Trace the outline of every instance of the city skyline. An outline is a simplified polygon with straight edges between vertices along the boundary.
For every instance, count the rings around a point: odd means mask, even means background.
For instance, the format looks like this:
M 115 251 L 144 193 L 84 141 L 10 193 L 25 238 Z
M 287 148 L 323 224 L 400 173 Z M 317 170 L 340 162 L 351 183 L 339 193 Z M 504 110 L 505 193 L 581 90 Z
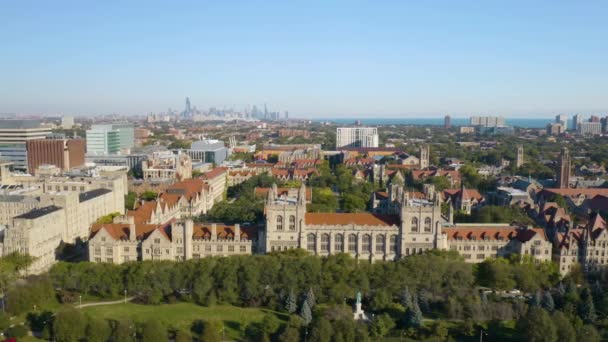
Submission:
M 601 2 L 590 2 L 583 6 L 556 2 L 493 4 L 470 2 L 422 4 L 416 3 L 311 2 L 306 6 L 283 2 L 243 3 L 238 4 L 185 2 L 170 5 L 157 2 L 104 3 L 92 4 L 60 1 L 51 3 L 0 3 L 0 35 L 5 51 L 0 57 L 0 71 L 4 81 L 0 85 L 0 113 L 86 115 L 115 114 L 128 115 L 164 112 L 168 107 L 181 112 L 187 95 L 198 108 L 233 108 L 241 112 L 247 105 L 268 103 L 272 110 L 288 111 L 292 118 L 410 118 L 418 116 L 442 118 L 446 113 L 455 118 L 477 115 L 500 115 L 511 118 L 581 113 L 588 115 L 608 113 L 608 100 L 604 95 L 608 66 L 603 62 L 608 54 L 608 47 L 600 43 L 608 32 L 605 22 L 608 6 Z

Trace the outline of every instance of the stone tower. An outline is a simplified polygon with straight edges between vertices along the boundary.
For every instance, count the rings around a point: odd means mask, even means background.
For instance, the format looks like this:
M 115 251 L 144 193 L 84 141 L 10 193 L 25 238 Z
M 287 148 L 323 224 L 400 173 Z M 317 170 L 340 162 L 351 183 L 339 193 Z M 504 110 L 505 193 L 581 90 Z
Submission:
M 567 147 L 563 147 L 561 151 L 558 168 L 557 173 L 557 188 L 568 188 L 570 179 L 571 161 L 569 151 Z
M 430 150 L 428 145 L 424 145 L 420 147 L 420 159 L 419 157 L 420 163 L 420 169 L 427 169 L 430 165 Z
M 521 167 L 524 163 L 524 150 L 522 145 L 518 145 L 517 150 L 516 167 Z
M 265 209 L 266 223 L 266 229 L 264 235 L 264 244 L 263 248 L 264 252 L 282 251 L 293 248 L 299 248 L 301 237 L 304 233 L 301 228 L 305 226 L 304 222 L 306 210 L 306 189 L 303 183 L 299 190 L 297 196 L 293 197 L 279 194 L 275 183 L 268 193 Z

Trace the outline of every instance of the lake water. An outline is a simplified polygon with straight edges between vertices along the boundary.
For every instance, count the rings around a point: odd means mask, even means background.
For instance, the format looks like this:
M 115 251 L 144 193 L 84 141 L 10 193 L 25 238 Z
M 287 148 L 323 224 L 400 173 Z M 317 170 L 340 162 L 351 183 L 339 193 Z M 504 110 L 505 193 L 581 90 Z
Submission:
M 360 120 L 363 125 L 431 125 L 444 126 L 444 118 L 362 118 L 360 119 L 342 119 L 316 120 L 317 121 L 329 121 L 338 124 L 352 125 L 356 120 Z M 552 118 L 536 118 L 532 119 L 526 118 L 505 118 L 506 125 L 525 128 L 545 128 L 548 123 L 553 122 Z M 469 125 L 469 118 L 451 118 L 451 124 L 455 126 L 465 126 Z

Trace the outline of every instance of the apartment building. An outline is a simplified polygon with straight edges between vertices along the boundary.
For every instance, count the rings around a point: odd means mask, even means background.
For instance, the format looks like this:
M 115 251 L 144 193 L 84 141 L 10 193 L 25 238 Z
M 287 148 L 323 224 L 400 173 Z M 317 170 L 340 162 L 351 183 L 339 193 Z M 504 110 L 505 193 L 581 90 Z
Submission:
M 192 178 L 192 160 L 187 154 L 183 153 L 174 154 L 170 151 L 163 151 L 161 152 L 155 152 L 146 160 L 142 161 L 142 171 L 144 179 L 171 179 L 180 180 Z
M 344 147 L 370 147 L 374 148 L 379 146 L 379 138 L 377 128 L 365 127 L 343 127 L 337 128 L 336 139 L 336 150 Z

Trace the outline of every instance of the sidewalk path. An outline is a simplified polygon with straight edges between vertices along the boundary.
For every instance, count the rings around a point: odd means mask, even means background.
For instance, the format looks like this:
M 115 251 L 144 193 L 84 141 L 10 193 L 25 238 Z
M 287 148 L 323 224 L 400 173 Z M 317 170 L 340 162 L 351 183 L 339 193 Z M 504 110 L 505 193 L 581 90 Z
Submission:
M 85 303 L 81 305 L 76 305 L 76 308 L 82 308 L 94 306 L 108 305 L 112 305 L 125 303 L 125 299 L 120 299 L 122 300 L 111 301 L 101 302 Z M 130 297 L 126 298 L 126 301 L 129 302 L 135 298 L 136 297 Z

